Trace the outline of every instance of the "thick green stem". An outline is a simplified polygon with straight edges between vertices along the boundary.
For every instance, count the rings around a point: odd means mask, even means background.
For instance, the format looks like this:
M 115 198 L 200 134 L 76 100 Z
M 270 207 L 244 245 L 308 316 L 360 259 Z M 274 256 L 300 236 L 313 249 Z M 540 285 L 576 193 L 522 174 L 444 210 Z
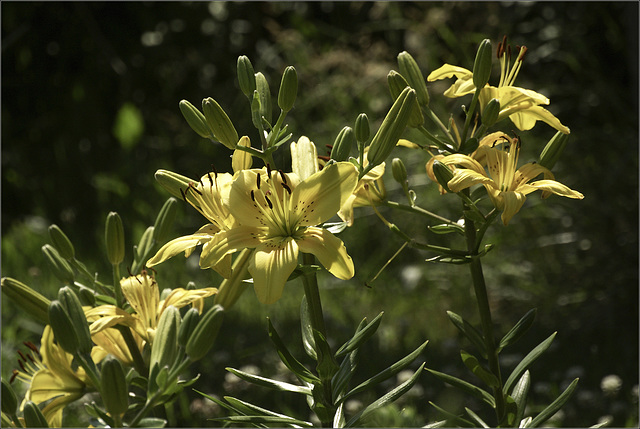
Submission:
M 132 333 L 130 328 L 126 326 L 122 325 L 117 325 L 116 328 L 120 331 L 133 359 L 133 363 L 134 367 L 139 374 L 145 377 L 149 376 L 148 375 L 148 370 L 144 362 L 144 360 L 139 350 Z
M 311 317 L 312 328 L 318 331 L 326 338 L 326 330 L 323 315 L 316 274 L 315 272 L 305 273 L 303 277 L 304 290 Z M 315 257 L 311 254 L 302 253 L 303 265 L 315 265 Z
M 120 273 L 119 264 L 113 264 L 113 284 L 115 293 L 116 307 L 123 308 L 123 302 L 124 302 L 123 298 L 122 289 L 120 283 Z

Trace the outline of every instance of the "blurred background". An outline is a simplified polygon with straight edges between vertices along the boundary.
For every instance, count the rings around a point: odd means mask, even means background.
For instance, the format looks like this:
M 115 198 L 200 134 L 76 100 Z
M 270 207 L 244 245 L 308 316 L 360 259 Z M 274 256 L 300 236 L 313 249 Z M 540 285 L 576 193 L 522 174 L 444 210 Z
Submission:
M 527 335 L 502 355 L 505 374 L 537 344 L 558 330 L 553 346 L 532 367 L 531 414 L 552 401 L 576 377 L 580 377 L 577 393 L 549 425 L 590 426 L 609 415 L 613 426 L 638 426 L 638 4 L 634 2 L 158 2 L 2 2 L 2 276 L 16 277 L 52 299 L 61 285 L 46 265 L 40 248 L 48 242 L 47 227 L 55 222 L 73 241 L 78 257 L 106 283 L 112 277 L 104 249 L 104 224 L 108 211 L 117 211 L 123 218 L 129 253 L 169 195 L 154 181 L 153 173 L 162 167 L 196 179 L 214 165 L 218 171 L 230 171 L 229 150 L 195 135 L 181 115 L 177 103 L 184 98 L 196 105 L 211 95 L 227 111 L 239 133 L 258 141 L 247 102 L 236 82 L 236 60 L 245 54 L 270 83 L 274 102 L 284 67 L 294 65 L 300 81 L 296 106 L 287 118 L 294 140 L 305 134 L 314 141 L 322 155 L 344 125 L 352 126 L 359 113 L 367 113 L 375 131 L 391 104 L 385 78 L 403 49 L 414 55 L 425 76 L 445 62 L 471 68 L 479 41 L 489 37 L 495 47 L 506 33 L 511 43 L 530 48 L 516 84 L 543 93 L 551 99 L 550 110 L 572 129 L 569 145 L 554 171 L 558 180 L 586 195 L 582 201 L 532 195 L 507 227 L 496 223 L 486 236 L 496 247 L 483 262 L 498 336 L 504 334 L 529 309 L 538 308 L 537 322 Z M 354 383 L 361 382 L 430 339 L 419 363 L 469 380 L 458 350 L 471 347 L 447 320 L 449 309 L 475 323 L 479 322 L 468 271 L 464 267 L 427 263 L 428 253 L 405 248 L 368 287 L 364 286 L 403 244 L 367 209 L 359 209 L 354 226 L 340 234 L 356 264 L 356 276 L 346 283 L 322 274 L 321 291 L 331 342 L 338 346 L 352 334 L 359 321 L 386 311 L 379 332 L 368 344 Z M 302 286 L 295 280 L 287 285 L 283 299 L 271 306 L 260 305 L 252 292 L 247 292 L 230 312 L 212 353 L 196 370 L 203 374 L 195 388 L 214 396 L 231 395 L 305 419 L 306 406 L 299 398 L 248 387 L 223 370 L 228 366 L 287 379 L 265 330 L 267 315 L 281 333 L 298 331 Z M 451 410 L 480 409 L 426 372 L 408 396 L 371 418 L 371 426 L 423 425 L 441 418 L 429 400 Z M 16 352 L 24 340 L 38 343 L 43 329 L 7 299 L 2 300 L 2 377 L 8 377 L 16 366 Z M 420 206 L 446 216 L 460 209 L 455 196 L 441 196 L 423 172 L 427 156 L 399 148 L 392 155 L 404 159 Z M 220 280 L 212 272 L 199 270 L 195 256 L 185 260 L 177 257 L 157 267 L 160 287 L 216 286 Z M 224 411 L 190 391 L 191 403 L 183 403 L 180 424 L 197 426 L 217 424 L 205 419 L 224 415 Z M 555 130 L 540 122 L 532 131 L 519 133 L 524 141 L 521 162 L 534 161 Z M 433 110 L 445 119 L 451 110 L 459 121 L 464 100 L 449 100 L 440 95 L 451 81 L 429 84 Z M 386 209 L 381 212 L 418 240 L 442 240 L 427 233 L 425 221 Z M 197 212 L 181 202 L 173 236 L 190 234 L 205 223 Z M 403 196 L 387 171 L 388 198 L 402 203 Z M 393 380 L 359 399 L 365 404 L 400 382 Z M 303 360 L 300 336 L 290 335 L 290 348 Z M 276 160 L 287 170 L 287 154 Z M 499 124 L 505 132 L 513 125 L 507 121 Z M 494 63 L 494 83 L 500 68 Z

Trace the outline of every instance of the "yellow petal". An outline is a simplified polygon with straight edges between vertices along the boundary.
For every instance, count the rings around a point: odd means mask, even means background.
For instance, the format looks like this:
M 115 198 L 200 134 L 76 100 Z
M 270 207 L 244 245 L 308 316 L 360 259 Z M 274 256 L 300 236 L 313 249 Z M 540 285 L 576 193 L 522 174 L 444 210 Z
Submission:
M 158 315 L 157 311 L 159 302 L 159 293 L 158 286 L 153 278 L 143 273 L 142 275 L 132 276 L 127 278 L 123 278 L 120 282 L 123 294 L 127 301 L 136 312 L 137 319 L 141 321 L 145 328 L 153 328 L 157 327 Z
M 570 129 L 561 123 L 558 118 L 546 109 L 541 106 L 531 106 L 531 107 L 509 116 L 510 120 L 521 130 L 528 130 L 532 128 L 538 120 L 543 121 L 555 129 L 565 134 L 570 134 Z
M 505 227 L 510 220 L 520 209 L 524 203 L 526 199 L 525 195 L 519 192 L 507 191 L 509 192 L 501 192 L 500 195 L 502 202 L 502 207 L 497 207 L 503 211 L 501 218 Z
M 430 73 L 427 78 L 427 81 L 431 82 L 437 80 L 449 78 L 456 76 L 460 79 L 472 79 L 473 73 L 469 70 L 461 67 L 448 64 L 444 64 L 444 65 Z
M 160 315 L 168 306 L 173 306 L 177 308 L 181 308 L 195 301 L 212 295 L 217 293 L 217 288 L 205 288 L 192 290 L 188 290 L 183 288 L 175 288 L 163 302 L 159 311 Z
M 323 266 L 336 277 L 345 280 L 352 278 L 354 274 L 354 264 L 345 247 L 342 241 L 330 232 L 324 229 L 315 227 L 309 227 L 297 241 L 300 251 L 315 255 Z
M 583 199 L 584 195 L 577 191 L 571 189 L 565 185 L 561 183 L 554 180 L 539 180 L 528 184 L 522 185 L 518 190 L 526 194 L 530 193 L 536 190 L 540 190 L 556 194 L 557 195 L 574 199 Z
M 146 266 L 151 267 L 167 260 L 180 253 L 185 252 L 185 256 L 188 257 L 198 245 L 208 242 L 219 230 L 215 225 L 209 224 L 203 227 L 194 234 L 177 238 L 163 245 L 153 257 L 147 261 Z
M 455 169 L 453 178 L 448 183 L 447 185 L 451 191 L 458 192 L 477 184 L 481 184 L 495 188 L 496 186 L 494 181 L 483 173 L 479 173 L 473 170 L 467 169 Z
M 420 149 L 420 146 L 406 139 L 399 139 L 397 145 L 397 146 L 401 146 L 406 147 L 413 149 Z
M 283 239 L 279 238 L 269 239 L 257 247 L 251 260 L 248 269 L 253 278 L 255 292 L 260 302 L 264 304 L 270 304 L 275 302 L 281 297 L 286 281 L 297 265 L 298 250 L 298 246 L 293 238 L 289 237 Z
M 256 247 L 267 232 L 264 228 L 258 228 L 240 225 L 228 231 L 222 231 L 215 236 L 212 240 L 206 243 L 203 247 L 200 260 L 200 267 L 204 269 L 213 267 L 218 264 L 224 257 L 242 249 Z
M 242 150 L 237 149 L 233 151 L 232 160 L 232 168 L 235 173 L 246 169 L 250 169 L 253 161 L 250 153 Z M 241 146 L 248 147 L 252 146 L 250 140 L 248 136 L 243 136 L 237 144 Z

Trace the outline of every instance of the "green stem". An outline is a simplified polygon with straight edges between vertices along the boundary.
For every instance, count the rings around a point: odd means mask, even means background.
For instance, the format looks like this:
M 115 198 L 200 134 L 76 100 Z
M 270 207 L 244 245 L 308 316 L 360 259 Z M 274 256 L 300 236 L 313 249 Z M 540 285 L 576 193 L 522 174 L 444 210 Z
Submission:
M 122 289 L 120 283 L 120 273 L 119 264 L 113 264 L 113 284 L 115 293 L 116 307 L 123 308 L 123 298 Z
M 452 146 L 455 148 L 456 144 L 455 140 L 447 128 L 433 111 L 428 107 L 428 106 L 424 108 L 427 113 L 427 115 L 431 121 L 437 125 L 440 129 L 447 137 Z
M 327 338 L 325 325 L 323 315 L 322 308 L 317 279 L 315 271 L 304 274 L 303 279 L 304 288 L 308 306 L 310 311 L 312 328 L 318 331 L 326 338 Z M 315 265 L 315 258 L 312 254 L 302 253 L 303 265 Z
M 465 143 L 472 116 L 474 114 L 476 106 L 478 102 L 479 95 L 482 88 L 477 88 L 474 94 L 470 105 L 467 111 L 467 113 L 464 126 L 463 133 L 461 137 L 461 146 Z
M 411 212 L 416 213 L 447 224 L 455 224 L 455 222 L 441 216 L 433 213 L 418 206 L 414 205 L 412 206 L 406 205 L 392 201 L 384 200 L 383 204 L 389 207 Z
M 133 363 L 134 367 L 139 374 L 145 377 L 148 377 L 148 370 L 141 355 L 130 328 L 126 326 L 122 325 L 118 325 L 115 327 L 120 331 L 133 359 Z

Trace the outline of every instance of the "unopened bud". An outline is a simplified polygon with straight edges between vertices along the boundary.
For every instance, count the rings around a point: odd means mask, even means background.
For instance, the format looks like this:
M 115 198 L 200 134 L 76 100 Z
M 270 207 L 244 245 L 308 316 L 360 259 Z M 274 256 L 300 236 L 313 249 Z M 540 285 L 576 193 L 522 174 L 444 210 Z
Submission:
M 164 204 L 155 220 L 153 232 L 153 237 L 156 242 L 162 243 L 168 240 L 170 231 L 176 216 L 178 201 L 174 198 L 168 198 Z
M 184 348 L 187 344 L 189 339 L 194 331 L 200 319 L 200 311 L 196 308 L 190 308 L 186 313 L 180 325 L 178 333 L 178 345 Z
M 370 134 L 370 126 L 369 122 L 368 117 L 365 113 L 361 113 L 357 118 L 355 122 L 355 136 L 358 143 L 362 143 L 366 142 L 369 138 Z
M 162 169 L 158 169 L 154 175 L 155 178 L 158 183 L 173 196 L 177 198 L 183 199 L 183 192 L 189 187 L 189 183 L 196 182 L 190 178 L 177 173 Z
M 74 259 L 75 253 L 74 247 L 69 239 L 66 235 L 57 225 L 53 224 L 48 229 L 50 238 L 53 246 L 65 260 L 70 260 Z
M 560 131 L 558 131 L 549 141 L 541 153 L 538 164 L 551 170 L 559 159 L 562 154 L 567 143 L 569 138 L 569 134 L 565 134 Z
M 74 280 L 74 274 L 72 269 L 68 262 L 62 257 L 54 247 L 46 243 L 42 248 L 42 252 L 54 275 L 60 280 L 68 284 L 72 284 Z
M 476 56 L 473 68 L 473 82 L 476 88 L 483 88 L 488 82 L 491 74 L 492 56 L 492 52 L 491 41 L 488 39 L 484 39 L 479 46 Z
M 256 90 L 258 91 L 260 103 L 260 116 L 265 118 L 268 123 L 271 124 L 272 116 L 272 104 L 271 97 L 270 88 L 266 79 L 264 75 L 260 72 L 255 74 L 256 82 Z
M 77 282 L 74 284 L 79 287 L 77 295 L 79 300 L 82 305 L 90 306 L 94 306 L 96 301 L 95 296 L 95 292 L 91 289 Z
M 400 72 L 411 87 L 415 89 L 417 100 L 420 105 L 425 107 L 429 105 L 429 95 L 424 76 L 415 60 L 408 52 L 404 51 L 399 54 L 398 55 L 397 59 Z
M 4 378 L 1 381 L 2 386 L 0 399 L 1 403 L 1 412 L 10 416 L 15 416 L 17 411 L 18 402 L 16 394 L 8 382 Z
M 318 172 L 318 161 L 316 145 L 306 136 L 301 136 L 297 142 L 292 142 L 290 146 L 292 165 L 292 172 L 296 174 L 301 181 Z
M 50 323 L 55 338 L 58 344 L 67 352 L 71 354 L 75 354 L 78 352 L 79 342 L 71 320 L 69 316 L 61 302 L 57 300 L 53 300 L 50 305 L 48 310 Z
M 447 192 L 451 192 L 448 186 L 448 182 L 454 177 L 453 173 L 447 165 L 437 160 L 433 161 L 433 172 L 438 182 Z
M 213 132 L 208 125 L 205 116 L 196 107 L 186 100 L 181 100 L 179 103 L 179 107 L 182 114 L 191 128 L 199 135 L 204 138 L 215 139 Z
M 253 162 L 252 157 L 250 153 L 239 149 L 235 149 L 232 158 L 232 168 L 234 173 L 251 168 Z M 251 143 L 248 136 L 244 136 L 240 138 L 237 144 L 244 147 L 251 147 Z
M 394 100 L 397 99 L 404 89 L 409 85 L 405 79 L 402 75 L 393 70 L 389 72 L 388 77 L 388 83 L 391 95 Z M 424 119 L 420 107 L 416 101 L 407 125 L 413 128 L 423 125 Z
M 465 154 L 469 154 L 473 152 L 478 148 L 479 144 L 478 139 L 475 137 L 471 137 L 462 144 L 459 150 L 461 154 L 462 153 Z
M 482 114 L 482 124 L 488 127 L 493 126 L 496 122 L 498 118 L 501 108 L 499 100 L 493 97 L 487 104 L 484 108 Z
M 352 127 L 345 126 L 340 132 L 335 140 L 331 151 L 330 158 L 338 162 L 343 161 L 347 161 L 350 153 L 351 149 L 355 142 L 355 137 Z
M 153 239 L 154 233 L 155 228 L 153 226 L 149 226 L 145 231 L 142 236 L 137 246 L 136 247 L 135 252 L 137 253 L 136 257 L 136 261 L 140 261 L 146 257 L 151 251 L 153 247 L 154 243 Z
M 191 361 L 197 361 L 206 355 L 211 348 L 217 335 L 223 320 L 224 310 L 220 305 L 216 305 L 211 308 L 201 317 L 199 322 L 189 339 L 186 348 L 186 352 Z
M 174 306 L 168 306 L 162 313 L 160 317 L 151 348 L 151 353 L 149 365 L 150 369 L 150 379 L 153 379 L 162 368 L 166 366 L 171 368 L 178 355 L 178 333 L 181 320 L 179 310 Z
M 253 98 L 251 104 L 251 110 L 252 122 L 254 126 L 258 129 L 263 129 L 262 120 L 262 110 L 261 106 L 260 93 L 256 90 L 253 95 Z
M 65 286 L 58 291 L 58 300 L 64 308 L 70 319 L 78 341 L 78 351 L 82 353 L 89 354 L 93 347 L 93 341 L 92 341 L 88 323 L 80 302 L 78 298 L 71 288 L 67 286 Z
M 203 100 L 202 105 L 204 113 L 207 123 L 213 132 L 216 139 L 229 149 L 234 149 L 238 140 L 238 136 L 236 130 L 227 114 L 217 102 L 212 98 L 210 97 Z
M 4 295 L 10 298 L 13 302 L 20 307 L 32 318 L 44 324 L 49 324 L 48 308 L 50 304 L 50 300 L 34 290 L 27 285 L 19 281 L 9 277 L 3 277 L 1 280 L 1 288 Z
M 112 415 L 122 416 L 128 409 L 128 389 L 124 371 L 121 363 L 112 355 L 108 355 L 102 362 L 101 371 L 102 399 L 108 413 Z
M 298 79 L 296 71 L 293 66 L 288 66 L 283 72 L 280 89 L 278 95 L 278 104 L 281 110 L 287 112 L 291 110 L 296 99 L 298 86 Z
M 248 57 L 243 55 L 243 56 L 238 57 L 237 64 L 237 72 L 239 84 L 241 90 L 245 96 L 246 96 L 251 100 L 253 93 L 256 89 L 256 82 L 254 69 Z
M 401 135 L 405 129 L 412 111 L 416 102 L 416 96 L 415 91 L 407 86 L 402 92 L 398 98 L 397 98 L 371 142 L 367 156 L 370 166 L 375 166 L 381 164 L 388 156 L 396 145 Z
M 32 428 L 48 428 L 49 426 L 42 412 L 39 408 L 33 401 L 27 400 L 23 406 L 24 419 L 25 427 Z
M 113 265 L 119 264 L 123 261 L 125 252 L 124 233 L 122 221 L 117 212 L 110 212 L 107 217 L 105 231 L 105 238 L 108 260 Z
M 404 187 L 407 182 L 407 172 L 404 164 L 400 158 L 394 158 L 392 161 L 392 173 L 395 180 Z

